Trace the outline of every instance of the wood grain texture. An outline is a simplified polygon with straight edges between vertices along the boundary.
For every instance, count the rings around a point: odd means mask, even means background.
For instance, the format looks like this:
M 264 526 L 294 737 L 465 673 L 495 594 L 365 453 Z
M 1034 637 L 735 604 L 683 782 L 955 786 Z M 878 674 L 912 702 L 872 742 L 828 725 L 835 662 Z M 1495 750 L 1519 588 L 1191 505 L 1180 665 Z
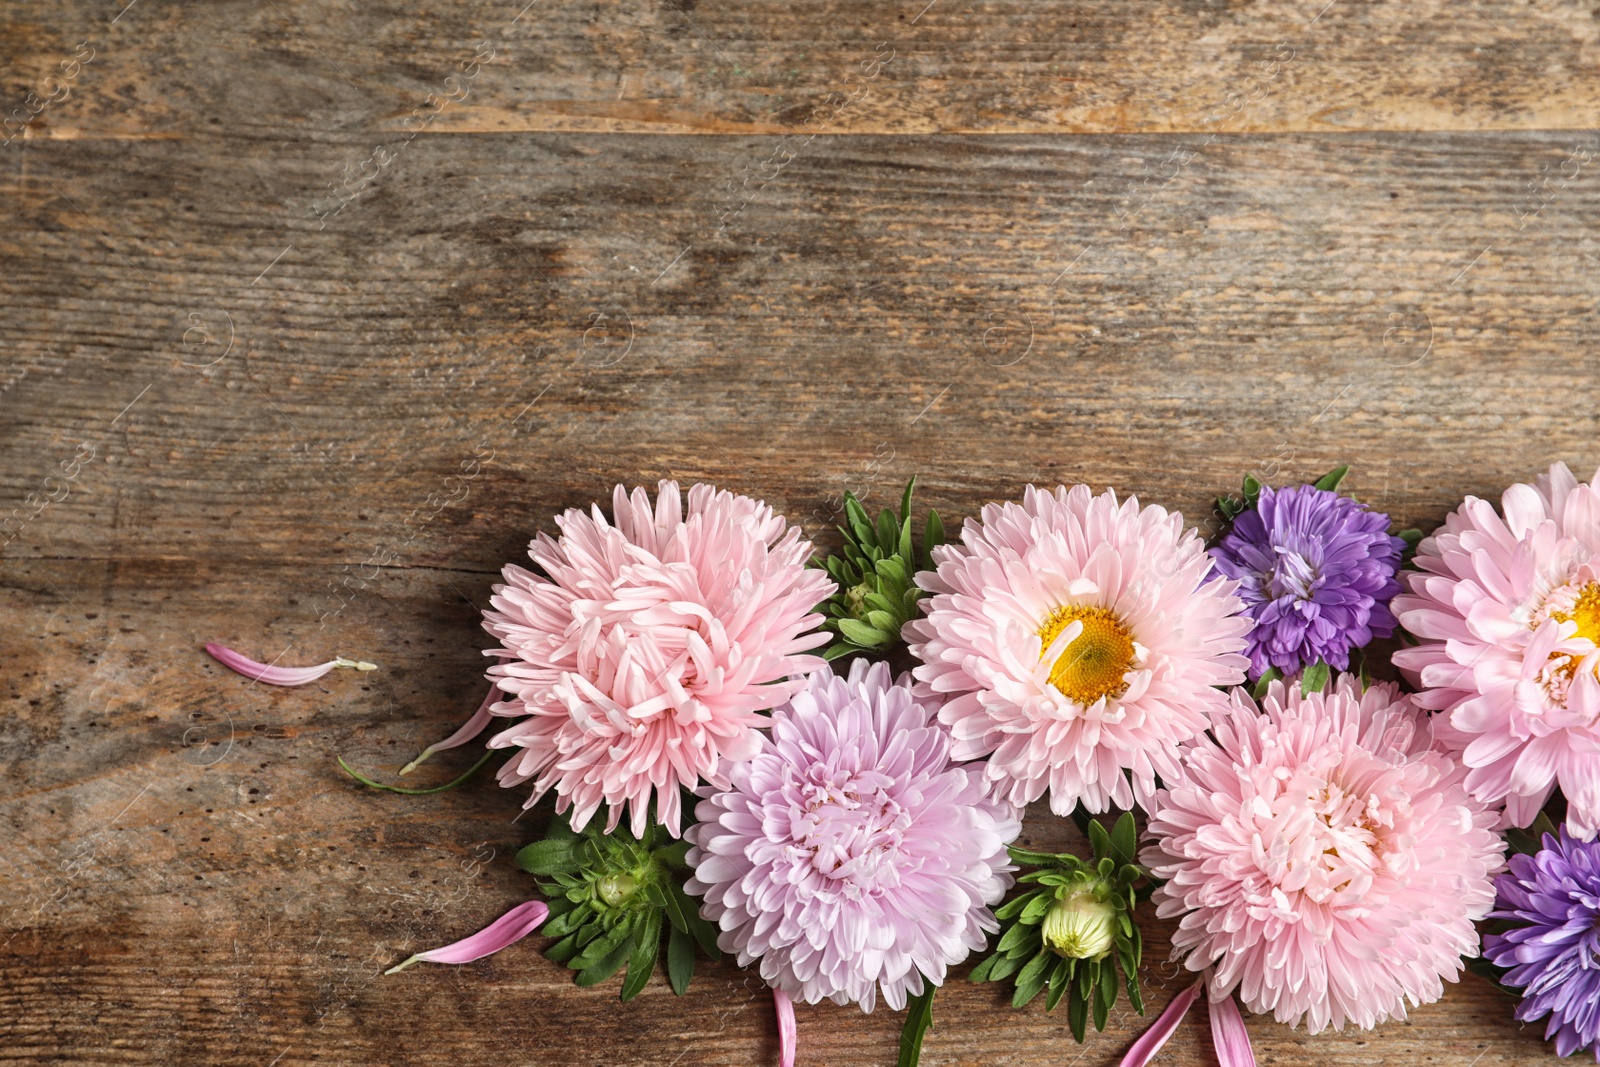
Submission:
M 334 755 L 387 775 L 476 706 L 483 682 L 477 616 L 496 574 L 559 509 L 604 496 L 615 481 L 713 480 L 769 499 L 826 544 L 845 488 L 885 503 L 911 473 L 948 519 L 1040 480 L 1112 485 L 1211 523 L 1207 502 L 1250 470 L 1281 482 L 1352 463 L 1351 489 L 1408 524 L 1433 525 L 1466 493 L 1489 495 L 1557 459 L 1594 469 L 1600 207 L 1594 10 L 1579 4 L 917 3 L 424 5 L 13 3 L 0 17 L 0 89 L 9 102 L 66 88 L 0 149 L 0 818 L 9 847 L 0 893 L 0 1064 L 743 1064 L 773 1062 L 776 1036 L 760 983 L 730 966 L 708 968 L 681 1002 L 659 980 L 619 1011 L 614 985 L 580 991 L 529 942 L 482 963 L 378 975 L 410 952 L 472 930 L 531 892 L 508 854 L 539 829 L 488 779 L 434 798 L 379 796 L 341 776 Z M 1248 1020 L 1261 1064 L 1482 1066 L 1541 1063 L 1552 1055 L 1491 987 L 1470 977 L 1402 1024 L 1312 1039 L 1263 1019 Z M 940 993 L 924 1064 L 1113 1065 L 1141 1025 L 1123 1009 L 1080 1051 L 1057 1016 L 956 980 Z M 801 1007 L 802 1063 L 892 1063 L 899 1017 Z M 384 668 L 291 691 L 249 685 L 199 653 L 213 638 L 286 663 L 357 654 Z M 1180 989 L 1160 923 L 1146 915 L 1152 1005 Z M 1162 1054 L 1172 1065 L 1214 1062 L 1198 1018 Z M 1073 845 L 1071 828 L 1037 809 L 1024 832 L 1032 844 Z M 456 752 L 424 771 L 441 783 L 472 760 Z
M 836 0 L 752 4 L 731 0 L 655 0 L 642 4 L 450 0 L 422 5 L 229 0 L 200 6 L 143 1 L 115 20 L 120 6 L 30 0 L 8 5 L 0 47 L 5 99 L 20 99 L 39 84 L 85 41 L 95 56 L 73 83 L 73 100 L 37 124 L 36 136 L 61 138 L 162 138 L 218 129 L 246 138 L 314 137 L 400 119 L 432 93 L 449 94 L 443 82 L 483 42 L 493 51 L 471 93 L 430 127 L 445 132 L 783 133 L 799 127 L 838 133 L 1241 132 L 1380 130 L 1591 129 L 1600 117 L 1592 79 L 1600 53 L 1600 30 L 1591 0 L 1420 0 L 1391 4 L 1314 0 L 1229 4 L 1176 0 L 1131 5 L 1117 0 L 923 0 L 885 5 Z

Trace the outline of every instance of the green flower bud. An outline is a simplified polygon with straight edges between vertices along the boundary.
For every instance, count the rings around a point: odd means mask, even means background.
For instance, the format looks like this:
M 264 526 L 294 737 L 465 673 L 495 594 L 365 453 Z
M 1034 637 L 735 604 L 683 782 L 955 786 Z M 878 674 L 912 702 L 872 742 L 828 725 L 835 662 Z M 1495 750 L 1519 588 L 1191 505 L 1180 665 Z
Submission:
M 619 874 L 609 874 L 600 879 L 597 888 L 599 895 L 605 903 L 613 907 L 623 907 L 634 897 L 639 887 L 638 879 L 627 873 Z
M 1079 888 L 1056 901 L 1047 913 L 1042 924 L 1042 940 L 1051 950 L 1063 957 L 1098 960 L 1106 956 L 1114 946 L 1114 933 L 1117 920 L 1116 909 L 1091 889 Z

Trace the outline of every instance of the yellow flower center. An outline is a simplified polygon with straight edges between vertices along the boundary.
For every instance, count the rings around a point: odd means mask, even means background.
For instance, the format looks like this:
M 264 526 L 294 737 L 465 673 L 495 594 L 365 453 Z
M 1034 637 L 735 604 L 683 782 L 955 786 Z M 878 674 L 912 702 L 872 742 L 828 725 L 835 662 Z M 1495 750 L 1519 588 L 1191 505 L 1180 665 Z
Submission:
M 1576 636 L 1587 639 L 1600 645 L 1600 582 L 1590 582 L 1583 587 L 1570 613 L 1552 612 L 1550 616 L 1562 622 L 1575 621 L 1578 627 Z
M 1104 607 L 1070 606 L 1055 609 L 1038 630 L 1044 653 L 1068 625 L 1074 622 L 1082 622 L 1082 632 L 1062 650 L 1051 669 L 1050 682 L 1065 696 L 1083 706 L 1092 705 L 1101 698 L 1118 696 L 1126 689 L 1125 674 L 1133 665 L 1135 653 L 1132 635 L 1114 612 Z

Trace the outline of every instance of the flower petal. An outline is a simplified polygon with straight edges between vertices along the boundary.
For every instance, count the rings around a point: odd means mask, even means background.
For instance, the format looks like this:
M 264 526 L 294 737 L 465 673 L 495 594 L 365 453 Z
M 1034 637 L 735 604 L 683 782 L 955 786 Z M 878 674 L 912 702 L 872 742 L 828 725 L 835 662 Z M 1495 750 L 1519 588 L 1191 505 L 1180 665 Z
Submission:
M 1209 1011 L 1213 1040 L 1220 1067 L 1257 1067 L 1248 1033 L 1234 998 L 1231 994 L 1223 998 L 1209 1000 Z
M 778 1027 L 779 1041 L 780 1067 L 794 1067 L 797 1039 L 797 1028 L 792 1000 L 781 989 L 773 988 L 773 995 Z
M 516 942 L 538 928 L 548 916 L 548 906 L 542 901 L 529 901 L 513 908 L 483 930 L 459 941 L 415 955 L 383 973 L 388 974 L 396 973 L 417 962 L 431 962 L 457 964 L 471 962 L 492 954 Z
M 492 718 L 490 710 L 500 691 L 497 686 L 492 685 L 479 707 L 468 720 L 445 740 L 429 746 L 399 771 L 400 775 L 408 774 L 437 752 L 457 747 L 471 740 L 480 734 Z
M 1176 1030 L 1201 989 L 1201 982 L 1197 981 L 1173 999 L 1157 1019 L 1132 1046 L 1121 1062 L 1120 1067 L 1145 1067 Z
M 338 658 L 310 667 L 282 667 L 261 663 L 219 644 L 209 642 L 204 646 L 207 653 L 228 668 L 254 680 L 279 686 L 294 686 L 308 683 L 320 678 L 336 667 L 347 667 L 365 671 L 376 670 L 376 664 L 346 660 Z

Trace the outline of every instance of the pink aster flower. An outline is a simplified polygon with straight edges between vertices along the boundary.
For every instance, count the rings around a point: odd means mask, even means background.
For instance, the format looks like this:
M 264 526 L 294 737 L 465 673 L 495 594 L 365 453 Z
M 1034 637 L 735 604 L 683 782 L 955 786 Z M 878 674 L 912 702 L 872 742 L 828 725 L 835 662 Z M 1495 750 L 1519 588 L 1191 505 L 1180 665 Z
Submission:
M 953 729 L 957 759 L 989 756 L 985 771 L 998 794 L 1019 806 L 1037 799 L 1049 788 L 1052 811 L 1066 815 L 1081 801 L 1091 811 L 1130 807 L 1153 791 L 1156 776 L 1175 773 L 1175 746 L 1207 728 L 1207 712 L 1225 707 L 1226 697 L 1213 687 L 1241 682 L 1249 660 L 1242 654 L 1250 627 L 1232 580 L 1206 581 L 1212 565 L 1199 538 L 1175 513 L 1079 486 L 1049 492 L 1028 486 L 1022 503 L 990 504 L 961 531 L 961 542 L 933 549 L 936 571 L 917 574 L 927 617 L 909 622 L 905 631 L 910 650 L 924 662 L 914 673 L 928 691 L 947 698 L 939 717 Z
M 1299 687 L 1272 682 L 1259 715 L 1247 696 L 1235 689 L 1233 708 L 1213 713 L 1211 729 L 1184 746 L 1180 776 L 1167 781 L 1152 801 L 1148 835 L 1155 843 L 1142 851 L 1141 860 L 1163 884 L 1154 891 L 1160 918 L 1181 916 L 1172 951 L 1191 971 L 1204 972 L 1214 1004 L 1237 992 L 1247 1009 L 1316 1032 L 1350 1022 L 1364 1029 L 1439 997 L 1479 945 L 1473 924 L 1494 906 L 1494 874 L 1502 865 L 1503 841 L 1492 831 L 1495 815 L 1465 790 L 1459 763 L 1432 746 L 1427 716 L 1391 683 L 1362 690 L 1354 679 L 1342 675 L 1329 691 L 1302 696 Z
M 806 567 L 812 546 L 765 503 L 702 484 L 690 489 L 686 514 L 676 482 L 663 481 L 654 506 L 643 489 L 615 489 L 612 523 L 595 506 L 588 515 L 575 508 L 556 518 L 560 536 L 540 535 L 529 547 L 542 576 L 510 564 L 483 624 L 503 645 L 487 654 L 504 657 L 487 675 L 508 697 L 491 708 L 496 716 L 527 717 L 492 737 L 491 748 L 522 747 L 499 773 L 503 787 L 536 778 L 528 807 L 553 788 L 578 830 L 606 803 L 612 830 L 627 806 L 634 835 L 643 835 L 654 793 L 656 819 L 675 837 L 680 827 L 680 787 L 726 786 L 728 769 L 757 753 L 767 712 L 806 684 L 802 674 L 821 665 L 821 658 L 802 653 L 828 641 L 815 607 L 834 590 L 826 573 Z
M 1021 829 L 1013 808 L 987 797 L 980 766 L 951 764 L 951 740 L 929 705 L 914 697 L 909 677 L 892 683 L 887 665 L 855 660 L 846 679 L 825 670 L 812 675 L 807 688 L 774 712 L 772 731 L 753 760 L 731 769 L 731 788 L 702 801 L 695 810 L 699 821 L 686 832 L 693 875 L 686 891 L 703 897 L 702 916 L 721 925 L 720 945 L 744 966 L 759 959 L 761 975 L 775 990 L 810 1004 L 826 998 L 872 1010 L 878 989 L 895 1010 L 923 991 L 924 977 L 934 985 L 999 927 L 989 909 L 1011 884 L 1006 846 Z
M 1558 783 L 1568 802 L 1567 826 L 1572 835 L 1591 840 L 1600 828 L 1600 570 L 1600 493 L 1590 484 L 1579 484 L 1566 466 L 1558 463 L 1532 485 L 1514 484 L 1502 495 L 1503 518 L 1488 501 L 1469 496 L 1433 535 L 1420 543 L 1409 579 L 1411 592 L 1396 597 L 1392 606 L 1402 625 L 1422 643 L 1395 653 L 1393 660 L 1422 691 L 1418 704 L 1442 713 L 1437 732 L 1470 769 L 1466 786 L 1485 801 L 1506 803 L 1506 825 L 1527 826 Z

